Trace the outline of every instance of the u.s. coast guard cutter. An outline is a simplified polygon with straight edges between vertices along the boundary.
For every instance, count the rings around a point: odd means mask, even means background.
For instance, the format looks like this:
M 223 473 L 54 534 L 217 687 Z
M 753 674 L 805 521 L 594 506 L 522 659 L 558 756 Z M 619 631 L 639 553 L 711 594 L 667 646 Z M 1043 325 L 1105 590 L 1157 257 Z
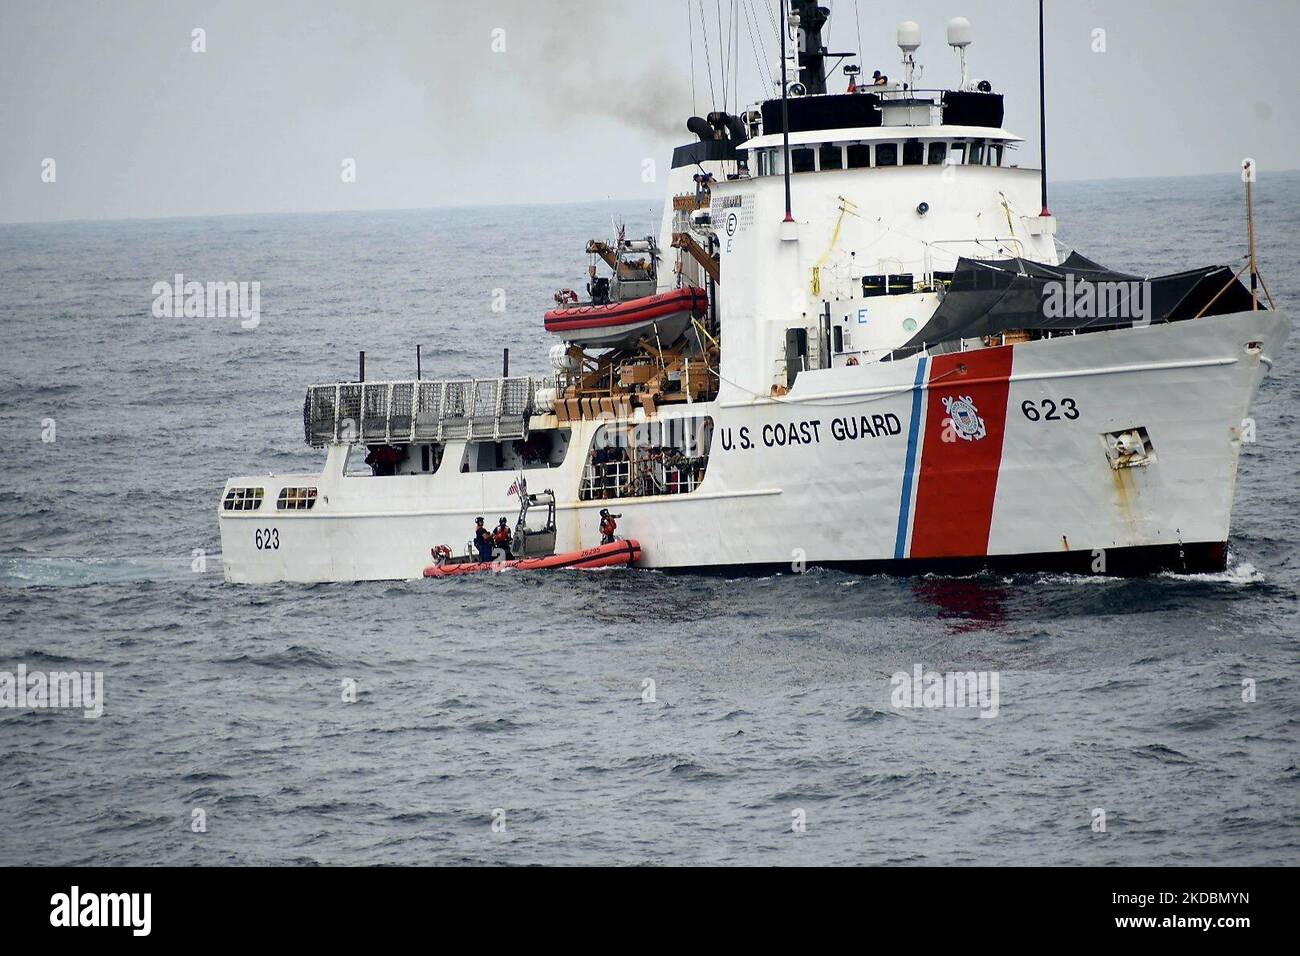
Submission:
M 775 94 L 748 110 L 689 119 L 693 142 L 675 149 L 660 236 L 592 243 L 588 301 L 565 289 L 546 321 L 557 337 L 552 377 L 343 382 L 310 386 L 304 406 L 305 439 L 327 451 L 320 473 L 230 479 L 218 507 L 225 576 L 234 583 L 419 578 L 435 545 L 460 553 L 477 516 L 513 513 L 521 498 L 547 501 L 548 528 L 530 530 L 522 508 L 515 550 L 539 539 L 559 553 L 598 546 L 600 509 L 617 512 L 620 531 L 640 543 L 640 565 L 668 569 L 770 569 L 821 565 L 871 571 L 963 571 L 985 567 L 1115 573 L 1221 570 L 1225 564 L 1243 420 L 1290 327 L 1251 272 L 1220 266 L 1151 279 L 1110 270 L 1078 254 L 1060 255 L 1043 172 L 1014 164 L 1019 138 L 1002 128 L 1004 100 L 989 83 L 967 79 L 968 22 L 952 20 L 947 41 L 961 53 L 962 79 L 952 90 L 922 90 L 914 84 L 915 24 L 902 25 L 903 78 L 867 80 L 850 64 L 845 91 L 826 90 L 825 8 L 797 0 L 785 25 Z

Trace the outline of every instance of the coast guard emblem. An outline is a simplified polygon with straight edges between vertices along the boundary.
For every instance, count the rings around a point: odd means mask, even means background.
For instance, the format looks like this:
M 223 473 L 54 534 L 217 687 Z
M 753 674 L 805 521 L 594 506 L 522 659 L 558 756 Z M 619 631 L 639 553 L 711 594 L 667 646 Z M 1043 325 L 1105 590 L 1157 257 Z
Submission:
M 967 441 L 977 441 L 983 439 L 986 434 L 985 424 L 970 396 L 958 396 L 942 398 L 943 406 L 948 413 L 954 429 L 958 437 Z

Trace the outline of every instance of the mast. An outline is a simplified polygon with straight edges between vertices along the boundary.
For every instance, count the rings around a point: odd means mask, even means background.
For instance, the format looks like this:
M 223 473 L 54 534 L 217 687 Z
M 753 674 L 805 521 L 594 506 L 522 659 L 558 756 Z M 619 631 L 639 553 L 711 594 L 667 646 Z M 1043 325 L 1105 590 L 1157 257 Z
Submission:
M 1259 307 L 1257 288 L 1259 280 L 1256 247 L 1256 236 L 1253 215 L 1253 182 L 1255 178 L 1255 170 L 1253 161 L 1248 159 L 1243 165 L 1243 177 L 1246 187 L 1247 217 L 1250 272 L 1250 288 L 1252 299 L 1252 311 L 1257 311 Z
M 799 80 L 808 95 L 826 94 L 825 58 L 826 52 L 822 42 L 821 31 L 829 16 L 829 9 L 818 5 L 817 0 L 791 0 L 793 13 L 797 14 L 803 38 L 802 50 L 798 51 Z
M 786 0 L 780 0 L 780 21 L 779 25 L 780 43 L 782 120 L 784 185 L 785 197 L 785 222 L 793 222 L 791 198 L 791 183 L 788 108 L 788 87 L 786 45 L 789 26 L 786 10 Z
M 1046 123 L 1044 35 L 1044 0 L 1039 0 L 1039 71 L 1040 93 L 1040 133 L 1041 155 L 1041 188 L 1042 208 L 1040 216 L 1045 217 L 1050 216 L 1048 201 L 1048 169 Z

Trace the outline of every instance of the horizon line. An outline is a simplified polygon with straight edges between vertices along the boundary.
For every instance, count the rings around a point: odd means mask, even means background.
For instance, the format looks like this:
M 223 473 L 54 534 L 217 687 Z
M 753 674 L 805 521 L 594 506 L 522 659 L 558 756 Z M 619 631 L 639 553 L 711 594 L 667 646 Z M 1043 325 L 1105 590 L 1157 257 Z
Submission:
M 641 199 L 608 197 L 604 199 L 570 200 L 545 200 L 510 202 L 480 202 L 398 207 L 375 207 L 354 209 L 270 210 L 183 214 L 177 215 L 50 219 L 44 220 L 0 220 L 0 228 L 15 226 L 39 226 L 139 222 L 167 222 L 180 220 L 242 218 L 265 216 L 304 216 L 433 211 L 440 210 L 497 209 L 519 207 L 539 207 L 581 205 L 601 203 L 662 202 L 662 200 L 650 198 Z M 1215 172 L 1211 173 L 1191 173 L 1157 176 L 1118 176 L 1095 178 L 1068 178 L 1053 180 L 1051 184 L 1076 184 L 1125 182 L 1156 180 L 1229 177 L 1238 178 L 1234 173 Z M 1300 168 L 1273 170 L 1272 174 L 1300 174 Z

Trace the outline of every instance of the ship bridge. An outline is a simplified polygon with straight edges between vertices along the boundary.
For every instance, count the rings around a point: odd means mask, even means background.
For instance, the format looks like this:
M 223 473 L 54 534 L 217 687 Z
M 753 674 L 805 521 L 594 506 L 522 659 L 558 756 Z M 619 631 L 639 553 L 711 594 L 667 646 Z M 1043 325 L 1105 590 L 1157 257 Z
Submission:
M 1009 164 L 1009 152 L 1017 147 L 1023 139 L 1000 129 L 954 125 L 936 125 L 920 127 L 872 127 L 821 129 L 789 134 L 791 172 L 795 174 L 833 170 L 904 166 L 923 166 L 962 165 L 999 167 Z M 747 142 L 738 148 L 749 157 L 748 169 L 752 176 L 784 175 L 784 135 L 777 133 L 760 136 Z

